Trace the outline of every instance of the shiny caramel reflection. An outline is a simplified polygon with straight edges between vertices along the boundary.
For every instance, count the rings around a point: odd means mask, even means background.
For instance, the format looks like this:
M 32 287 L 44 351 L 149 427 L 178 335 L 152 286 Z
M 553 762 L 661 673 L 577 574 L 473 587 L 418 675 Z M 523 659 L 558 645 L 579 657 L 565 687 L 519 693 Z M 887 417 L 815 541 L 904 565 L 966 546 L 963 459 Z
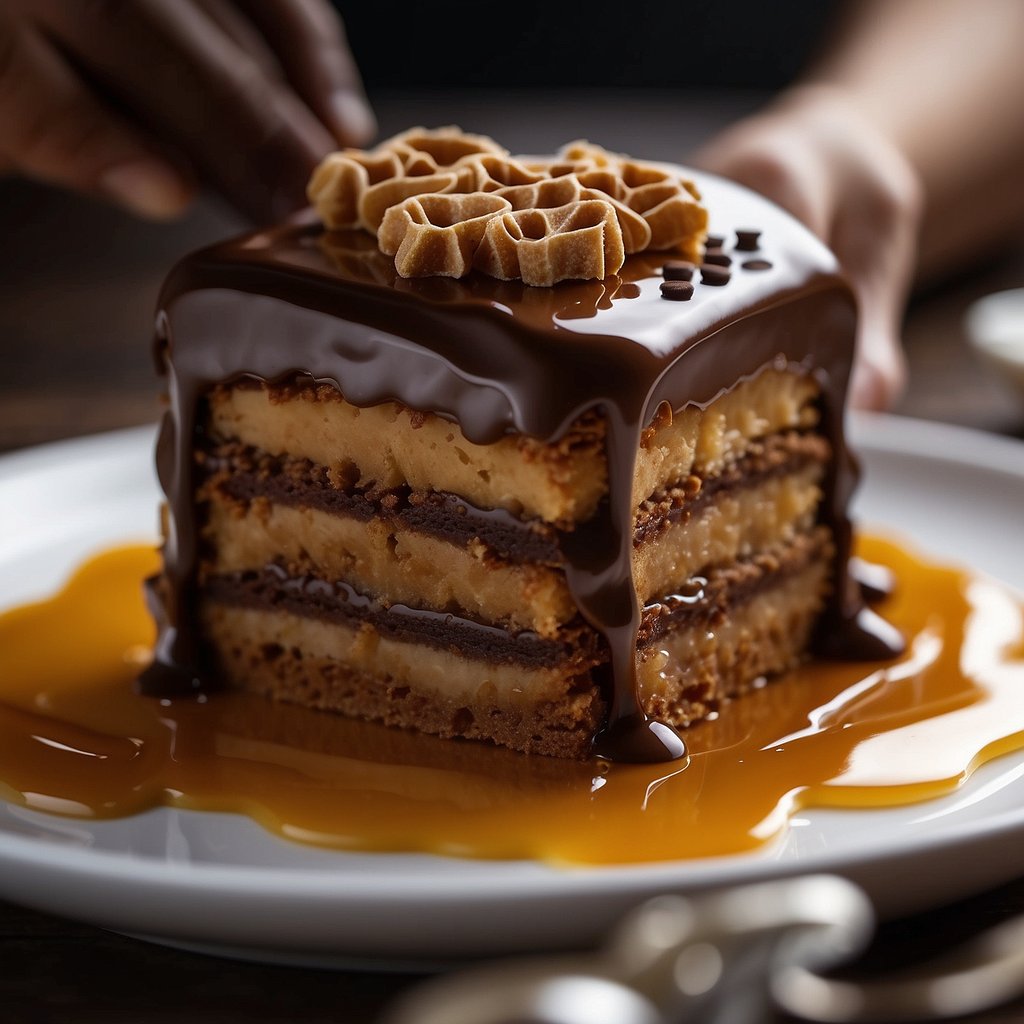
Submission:
M 718 718 L 688 730 L 689 761 L 684 765 L 639 766 L 530 757 L 475 743 L 440 740 L 232 693 L 167 701 L 138 697 L 132 683 L 153 642 L 153 628 L 142 602 L 140 581 L 158 565 L 148 548 L 116 548 L 86 562 L 57 597 L 0 614 L 0 794 L 21 805 L 56 814 L 115 818 L 159 805 L 242 812 L 291 839 L 346 849 L 424 851 L 481 858 L 530 857 L 557 863 L 614 864 L 735 853 L 765 844 L 785 828 L 788 815 L 809 804 L 872 807 L 923 800 L 952 791 L 984 760 L 1024 746 L 1024 605 L 1001 584 L 923 561 L 885 541 L 866 540 L 860 555 L 893 568 L 898 590 L 880 609 L 908 637 L 908 654 L 889 665 L 816 664 L 791 674 L 725 707 Z

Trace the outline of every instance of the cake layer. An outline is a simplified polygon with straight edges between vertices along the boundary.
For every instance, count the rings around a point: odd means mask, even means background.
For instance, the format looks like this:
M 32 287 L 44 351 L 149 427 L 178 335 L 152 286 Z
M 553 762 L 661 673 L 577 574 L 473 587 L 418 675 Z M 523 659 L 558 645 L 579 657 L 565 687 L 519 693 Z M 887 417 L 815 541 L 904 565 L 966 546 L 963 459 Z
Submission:
M 539 519 L 521 519 L 504 509 L 481 509 L 459 496 L 445 492 L 412 491 L 405 487 L 387 488 L 362 488 L 348 483 L 325 467 L 305 459 L 271 455 L 233 442 L 199 453 L 204 478 L 199 495 L 202 500 L 219 499 L 243 508 L 256 502 L 311 509 L 368 522 L 376 518 L 461 547 L 482 545 L 490 556 L 517 564 L 531 564 L 555 567 L 563 564 L 557 528 Z
M 362 631 L 345 630 L 301 617 L 213 605 L 202 616 L 205 634 L 216 649 L 219 670 L 227 684 L 279 700 L 446 737 L 485 739 L 518 750 L 563 757 L 584 758 L 607 709 L 597 689 L 586 676 L 581 687 L 555 670 L 529 671 L 513 666 L 495 666 L 482 673 L 480 665 L 449 653 L 382 639 Z
M 446 649 L 381 636 L 372 626 L 345 626 L 283 611 L 206 603 L 201 618 L 224 676 L 231 685 L 284 700 L 441 735 L 486 739 L 520 750 L 575 758 L 586 757 L 605 710 L 604 696 L 592 672 L 579 673 L 572 665 L 532 667 L 475 660 Z M 802 658 L 808 634 L 825 598 L 827 566 L 824 558 L 817 558 L 761 578 L 730 606 L 681 617 L 639 657 L 638 673 L 644 709 L 675 725 L 687 725 L 706 715 L 724 699 L 746 690 L 757 678 L 789 668 Z
M 268 665 L 284 660 L 330 659 L 348 670 L 376 677 L 389 686 L 406 686 L 435 697 L 465 703 L 485 696 L 496 704 L 512 706 L 559 700 L 582 679 L 589 680 L 589 668 L 577 672 L 578 659 L 552 657 L 549 665 L 544 663 L 542 647 L 536 663 L 512 661 L 502 658 L 473 657 L 471 647 L 428 643 L 425 639 L 384 635 L 370 624 L 356 621 L 346 624 L 275 608 L 269 603 L 259 608 L 211 600 L 203 603 L 202 618 L 221 661 L 237 647 L 258 649 Z M 245 676 L 229 671 L 228 678 L 234 685 L 249 689 Z M 502 640 L 492 637 L 501 652 Z
M 205 572 L 225 574 L 261 567 L 280 558 L 297 572 L 315 572 L 325 578 L 346 580 L 363 593 L 375 593 L 385 604 L 399 603 L 468 615 L 473 618 L 551 637 L 578 613 L 561 572 L 551 568 L 496 561 L 480 546 L 462 547 L 410 529 L 401 524 L 378 519 L 366 522 L 313 509 L 254 502 L 244 509 L 216 497 L 210 502 L 205 535 L 214 553 Z
M 713 627 L 668 628 L 656 641 L 650 641 L 640 660 L 637 673 L 642 706 L 647 714 L 677 727 L 685 727 L 708 716 L 723 701 L 765 684 L 768 678 L 799 664 L 806 656 L 810 635 L 829 593 L 828 567 L 817 559 L 800 570 L 753 594 L 741 607 L 716 619 Z
M 205 583 L 203 603 L 206 608 L 229 607 L 265 612 L 325 626 L 329 635 L 332 630 L 369 633 L 382 639 L 424 645 L 484 665 L 514 665 L 527 670 L 557 667 L 564 673 L 579 675 L 607 659 L 597 633 L 579 618 L 566 626 L 554 640 L 530 632 L 515 632 L 446 613 L 394 605 L 389 607 L 345 584 L 308 576 L 292 576 L 284 566 L 272 564 L 261 569 L 210 577 Z M 827 528 L 818 528 L 814 533 L 795 537 L 790 543 L 692 579 L 685 588 L 644 607 L 638 637 L 637 651 L 658 643 L 665 635 L 687 624 L 711 631 L 737 607 L 815 564 L 826 564 L 833 550 Z
M 640 509 L 634 538 L 633 571 L 636 590 L 642 604 L 684 586 L 692 577 L 788 544 L 812 530 L 818 511 L 829 445 L 817 436 L 785 435 L 756 446 L 756 450 L 709 479 L 695 481 L 699 489 L 691 496 L 687 488 L 675 489 L 644 504 Z
M 336 479 L 384 489 L 407 486 L 415 490 L 455 493 L 481 507 L 503 509 L 563 526 L 589 518 L 608 489 L 603 420 L 592 414 L 577 420 L 559 441 L 548 443 L 512 434 L 490 445 L 476 445 L 465 438 L 457 425 L 436 415 L 419 413 L 392 401 L 362 409 L 349 403 L 329 384 L 258 385 L 250 382 L 216 387 L 209 397 L 209 433 L 217 441 L 235 441 L 274 455 L 288 455 L 327 467 Z M 718 398 L 704 410 L 690 406 L 674 414 L 664 405 L 643 435 L 634 476 L 635 503 L 693 473 L 711 474 L 744 454 L 749 442 L 769 434 L 813 425 L 818 414 L 811 403 L 819 388 L 811 376 L 769 368 Z
M 280 560 L 297 573 L 314 573 L 326 579 L 344 579 L 360 591 L 377 595 L 382 601 L 462 613 L 481 620 L 552 636 L 577 613 L 563 574 L 555 569 L 505 560 L 475 538 L 458 544 L 421 531 L 416 522 L 406 523 L 399 495 L 377 503 L 364 498 L 352 514 L 325 511 L 302 502 L 329 505 L 312 485 L 285 490 L 268 476 L 264 487 L 255 472 L 240 490 L 238 477 L 226 471 L 216 474 L 204 492 L 209 501 L 204 538 L 212 553 L 203 574 L 236 573 Z M 634 555 L 639 596 L 643 602 L 682 586 L 698 572 L 788 541 L 813 525 L 827 445 L 820 438 L 791 435 L 773 439 L 717 477 L 692 490 L 678 489 L 642 509 Z M 298 504 L 292 505 L 261 499 L 261 492 Z M 364 520 L 361 514 L 375 507 L 380 517 Z M 527 525 L 518 524 L 518 531 L 533 536 Z M 470 514 L 455 517 L 465 526 Z M 551 538 L 558 561 L 557 537 Z
M 463 657 L 494 664 L 514 664 L 525 667 L 571 666 L 574 671 L 583 671 L 602 660 L 596 635 L 578 620 L 559 631 L 557 638 L 545 638 L 528 631 L 515 632 L 448 613 L 398 604 L 387 607 L 374 598 L 363 595 L 344 582 L 330 582 L 314 576 L 293 576 L 282 566 L 273 563 L 261 569 L 208 578 L 203 594 L 209 602 L 291 614 L 337 626 L 358 629 L 366 626 L 384 638 L 425 644 Z
M 420 413 L 391 401 L 362 409 L 345 401 L 331 386 L 257 386 L 247 385 L 216 388 L 209 398 L 209 431 L 214 438 L 237 441 L 276 455 L 289 455 L 328 467 L 338 478 L 380 488 L 407 486 L 420 490 L 436 490 L 459 494 L 484 507 L 502 507 L 554 522 L 570 522 L 589 516 L 607 489 L 603 424 L 596 416 L 577 420 L 560 442 L 547 444 L 524 436 L 508 436 L 491 445 L 476 445 L 464 437 L 458 426 L 436 415 Z

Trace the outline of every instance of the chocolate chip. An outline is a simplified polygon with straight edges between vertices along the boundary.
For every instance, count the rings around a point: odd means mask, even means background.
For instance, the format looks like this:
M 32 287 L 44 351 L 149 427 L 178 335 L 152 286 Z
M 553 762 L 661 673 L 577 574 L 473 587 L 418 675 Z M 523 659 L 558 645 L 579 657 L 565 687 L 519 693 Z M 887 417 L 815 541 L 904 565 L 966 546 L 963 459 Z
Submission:
M 708 235 L 705 240 L 705 246 L 707 250 L 720 249 L 724 244 L 725 240 L 723 236 Z
M 690 281 L 680 280 L 666 280 L 660 286 L 662 297 L 668 299 L 678 301 L 686 301 L 692 297 L 694 290 L 694 286 Z
M 742 265 L 743 270 L 760 271 L 772 269 L 772 264 L 770 261 L 763 259 L 746 260 Z
M 725 267 L 731 266 L 732 258 L 723 252 L 707 252 L 704 257 L 703 262 L 706 265 L 715 265 Z
M 662 270 L 663 276 L 666 280 L 687 281 L 691 280 L 695 270 L 695 265 L 689 261 L 675 260 L 666 262 Z
M 759 247 L 759 243 L 760 231 L 752 229 L 737 229 L 735 248 L 741 251 L 756 251 Z
M 701 283 L 712 286 L 723 286 L 729 282 L 731 275 L 728 268 L 718 265 L 705 263 L 701 265 Z

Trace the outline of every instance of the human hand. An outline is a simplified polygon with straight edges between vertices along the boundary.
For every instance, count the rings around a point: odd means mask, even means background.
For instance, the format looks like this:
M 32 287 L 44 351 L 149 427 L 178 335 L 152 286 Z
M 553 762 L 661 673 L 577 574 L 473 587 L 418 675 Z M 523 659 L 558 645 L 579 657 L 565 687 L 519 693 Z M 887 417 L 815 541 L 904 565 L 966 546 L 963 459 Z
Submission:
M 339 145 L 364 145 L 377 130 L 339 20 L 324 0 L 5 0 L 0 8 L 0 172 L 13 171 L 85 193 L 104 196 L 147 218 L 166 219 L 182 213 L 203 180 L 254 221 L 274 220 L 303 204 L 307 177 L 322 156 Z
M 916 172 L 893 144 L 846 100 L 840 90 L 824 86 L 807 86 L 791 90 L 768 109 L 736 124 L 703 148 L 694 159 L 697 165 L 753 188 L 791 212 L 832 248 L 854 289 L 860 311 L 856 358 L 850 394 L 855 407 L 877 409 L 890 405 L 904 386 L 905 364 L 900 337 L 902 315 L 915 263 L 923 194 Z

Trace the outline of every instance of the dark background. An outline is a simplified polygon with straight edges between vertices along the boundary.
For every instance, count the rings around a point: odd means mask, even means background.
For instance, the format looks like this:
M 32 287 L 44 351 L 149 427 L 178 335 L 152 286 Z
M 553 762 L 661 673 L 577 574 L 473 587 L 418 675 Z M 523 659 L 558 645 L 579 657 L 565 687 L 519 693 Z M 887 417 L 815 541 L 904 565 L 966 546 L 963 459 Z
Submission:
M 490 133 L 514 151 L 544 152 L 580 135 L 647 159 L 679 159 L 726 124 L 754 109 L 800 71 L 836 5 L 819 0 L 694 0 L 686 4 L 556 5 L 525 1 L 500 8 L 454 2 L 423 15 L 374 0 L 364 5 L 340 4 L 385 136 L 413 124 L 459 123 L 466 129 Z M 106 205 L 21 182 L 0 182 L 0 450 L 155 420 L 159 407 L 149 348 L 156 293 L 171 264 L 186 251 L 242 229 L 242 221 L 209 196 L 174 226 L 144 224 Z M 26 1021 L 65 1024 L 122 1021 L 144 1024 L 376 1021 L 386 1004 L 418 979 L 364 971 L 327 972 L 241 963 L 173 951 L 0 902 L 0 1024 Z M 979 365 L 965 345 L 961 320 L 970 301 L 992 290 L 1024 285 L 1024 246 L 918 296 L 911 308 L 904 335 L 911 367 L 911 386 L 898 411 L 1024 437 L 1024 404 Z M 966 901 L 885 926 L 865 965 L 878 971 L 926 955 L 1024 910 L 1024 879 Z M 978 1017 L 988 1024 L 1010 1024 L 1024 1019 L 1024 1004 Z
M 514 3 L 453 2 L 443 5 L 417 4 L 401 11 L 400 26 L 389 5 L 378 3 L 336 3 L 347 27 L 350 44 L 369 89 L 385 88 L 533 86 L 660 88 L 778 88 L 793 80 L 813 52 L 840 5 L 834 0 L 699 0 L 659 3 L 642 0 L 564 4 L 548 0 L 518 0 Z

